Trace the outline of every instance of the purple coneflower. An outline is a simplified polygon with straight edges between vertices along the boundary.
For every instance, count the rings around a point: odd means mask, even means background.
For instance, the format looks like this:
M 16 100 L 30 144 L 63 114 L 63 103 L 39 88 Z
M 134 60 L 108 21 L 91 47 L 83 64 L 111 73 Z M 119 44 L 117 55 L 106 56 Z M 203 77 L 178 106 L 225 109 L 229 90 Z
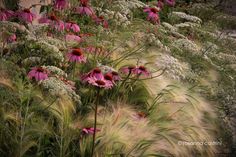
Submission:
M 18 11 L 17 14 L 18 18 L 22 20 L 23 21 L 27 22 L 28 23 L 32 23 L 32 22 L 36 17 L 36 15 L 29 10 L 31 9 L 23 9 L 25 10 Z
M 74 22 L 68 22 L 65 24 L 65 29 L 66 27 L 67 31 L 71 30 L 76 33 L 80 31 L 80 27 Z
M 48 74 L 49 72 L 45 69 L 44 69 L 41 67 L 33 67 L 29 73 L 28 72 L 28 77 L 31 79 L 36 79 L 34 80 L 39 81 L 43 80 L 48 79 Z
M 108 21 L 104 19 L 104 17 L 103 16 L 99 16 L 99 17 L 96 16 L 93 18 L 97 25 L 101 25 L 105 28 L 108 28 Z
M 63 21 L 59 20 L 55 15 L 46 16 L 48 15 L 44 15 L 38 20 L 40 24 L 41 23 L 45 23 L 50 25 L 51 27 L 52 28 L 57 30 L 58 31 L 63 31 L 65 29 L 65 25 Z
M 105 80 L 111 82 L 109 83 L 113 83 L 114 82 L 113 77 L 111 73 L 106 73 L 104 76 L 104 78 Z
M 130 66 L 126 67 L 121 68 L 121 70 L 119 70 L 123 73 L 128 74 L 133 74 L 136 67 L 134 66 Z
M 1 8 L 0 11 L 0 21 L 6 21 L 13 16 L 14 16 L 14 12 L 10 10 L 6 10 Z
M 108 73 L 105 75 L 110 75 L 111 76 L 113 81 L 118 81 L 122 79 L 120 77 L 118 73 L 119 72 L 113 71 Z M 104 77 L 105 77 L 105 76 L 104 75 Z
M 85 63 L 86 62 L 86 58 L 83 54 L 82 50 L 79 48 L 74 48 L 76 49 L 72 49 L 71 52 L 69 52 L 67 56 L 68 56 L 70 62 Z
M 65 29 L 65 25 L 63 21 L 60 20 L 55 23 L 51 23 L 51 27 L 56 29 L 58 31 L 63 31 Z
M 157 4 L 157 7 L 161 9 L 164 7 L 164 0 L 159 0 Z
M 83 133 L 88 134 L 94 134 L 95 130 L 94 128 L 83 128 L 82 131 Z M 96 129 L 96 132 L 101 131 L 100 129 Z
M 113 87 L 113 83 L 109 80 L 104 79 L 106 78 L 98 79 L 94 77 L 89 77 L 88 79 L 88 83 L 92 85 L 100 88 L 111 89 Z
M 102 69 L 96 68 L 94 69 L 88 73 L 82 76 L 81 78 L 83 82 L 86 82 L 94 86 L 96 86 L 102 88 L 109 89 L 113 87 L 113 79 L 111 74 L 107 74 L 103 75 L 103 74 L 101 70 Z
M 55 0 L 53 6 L 56 10 L 57 9 L 61 10 L 66 8 L 68 4 L 67 0 Z
M 155 23 L 159 23 L 159 13 L 158 15 L 159 9 L 155 7 L 148 7 L 144 9 L 144 12 L 148 13 L 148 15 L 147 19 L 152 22 Z
M 81 78 L 83 82 L 87 82 L 89 78 L 95 78 L 100 80 L 104 78 L 103 74 L 101 70 L 102 69 L 96 68 L 94 68 L 94 69 L 81 77 Z
M 150 72 L 145 68 L 147 67 L 141 66 L 137 67 L 134 69 L 134 74 L 139 75 L 149 76 L 150 74 Z
M 118 81 L 122 79 L 121 78 L 118 73 L 119 72 L 113 71 L 111 73 L 114 81 Z
M 55 22 L 59 21 L 58 20 L 58 18 L 54 15 L 52 15 L 48 16 L 44 14 L 38 21 L 40 23 L 48 23 L 49 25 L 49 23 L 54 21 Z
M 90 0 L 80 0 L 80 7 L 79 5 L 76 9 L 77 13 L 84 15 L 86 15 L 90 16 L 94 14 L 93 10 L 92 9 L 89 5 L 88 2 Z
M 165 0 L 166 4 L 172 7 L 175 5 L 175 0 Z

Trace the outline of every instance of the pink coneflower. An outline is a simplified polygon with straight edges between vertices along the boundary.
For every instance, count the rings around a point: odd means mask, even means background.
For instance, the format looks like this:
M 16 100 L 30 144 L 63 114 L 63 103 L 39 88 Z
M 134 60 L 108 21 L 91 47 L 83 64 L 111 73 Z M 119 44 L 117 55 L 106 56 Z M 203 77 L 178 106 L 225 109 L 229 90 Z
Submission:
M 157 8 L 158 6 L 161 10 L 164 6 L 164 0 L 159 0 L 157 4 Z
M 112 76 L 112 77 L 114 81 L 118 81 L 122 79 L 121 78 L 118 73 L 119 72 L 113 71 L 111 72 Z
M 88 134 L 94 134 L 95 130 L 94 128 L 83 128 L 82 131 L 83 133 Z M 96 129 L 96 132 L 101 131 L 100 129 Z
M 150 72 L 145 68 L 147 67 L 141 66 L 137 67 L 134 69 L 134 74 L 139 75 L 149 76 L 150 74 Z
M 130 74 L 134 73 L 134 71 L 136 67 L 134 66 L 127 66 L 129 67 L 124 67 L 120 69 L 121 72 L 126 74 Z
M 98 79 L 94 77 L 89 77 L 88 79 L 88 83 L 92 85 L 100 88 L 111 89 L 113 87 L 113 83 L 109 80 L 104 79 L 106 78 Z
M 55 15 L 46 16 L 48 15 L 44 15 L 37 21 L 40 23 L 49 23 L 54 21 L 55 22 L 56 21 L 57 23 L 58 19 Z
M 149 8 L 145 8 L 144 11 L 144 12 L 148 13 L 148 15 L 147 19 L 152 22 L 155 23 L 159 23 L 159 13 L 158 15 L 159 9 L 158 8 L 152 7 L 153 8 L 147 7 Z
M 120 77 L 118 73 L 119 72 L 113 71 L 106 73 L 106 75 L 104 75 L 105 80 L 107 78 L 108 81 L 109 79 L 113 81 L 118 81 L 122 79 Z
M 84 83 L 86 82 L 94 86 L 96 86 L 102 88 L 109 89 L 113 87 L 114 83 L 113 77 L 111 73 L 106 73 L 108 74 L 103 75 L 102 70 L 100 68 L 96 68 L 94 69 L 88 73 L 82 76 L 81 79 Z
M 67 29 L 67 31 L 73 30 L 72 31 L 76 33 L 80 31 L 80 27 L 74 22 L 68 22 L 65 24 L 65 28 Z
M 93 18 L 97 25 L 101 25 L 105 28 L 108 28 L 108 21 L 104 19 L 104 17 L 103 16 L 99 16 L 99 17 L 96 16 L 94 17 Z
M 65 29 L 65 25 L 63 21 L 60 20 L 55 23 L 52 23 L 50 24 L 52 28 L 54 28 L 58 31 L 63 31 Z
M 104 78 L 105 80 L 110 82 L 113 83 L 114 79 L 113 81 L 113 77 L 111 73 L 108 73 L 104 75 Z
M 17 38 L 15 34 L 10 35 L 7 39 L 7 42 L 10 43 L 14 42 L 14 40 L 15 42 Z
M 13 16 L 14 16 L 14 12 L 10 10 L 0 9 L 0 21 L 6 21 Z
M 169 6 L 173 7 L 175 4 L 175 0 L 165 0 L 166 4 Z
M 41 67 L 33 67 L 29 73 L 28 72 L 28 77 L 31 79 L 36 79 L 34 80 L 39 81 L 43 80 L 48 79 L 48 74 L 49 72 L 45 69 L 44 69 Z
M 36 15 L 29 10 L 31 9 L 25 9 L 23 10 L 18 12 L 17 14 L 18 18 L 19 18 L 23 21 L 28 23 L 32 23 L 32 22 L 36 17 Z
M 72 49 L 71 52 L 67 53 L 69 54 L 67 55 L 70 62 L 85 63 L 86 62 L 86 58 L 83 54 L 82 50 L 79 48 L 75 48 L 77 49 Z
M 80 36 L 72 34 L 67 34 L 65 38 L 66 38 L 66 41 L 72 41 L 81 42 L 81 40 Z
M 88 2 L 90 0 L 80 0 L 80 7 L 79 5 L 76 9 L 76 12 L 83 15 L 87 15 L 90 16 L 94 14 L 93 10 L 92 9 L 89 5 Z
M 101 70 L 102 69 L 96 68 L 94 68 L 94 69 L 82 77 L 83 82 L 84 81 L 87 81 L 89 77 L 90 78 L 94 78 L 99 79 L 99 80 L 104 78 L 103 74 Z
M 54 0 L 54 2 L 53 6 L 56 10 L 57 9 L 61 10 L 66 8 L 68 4 L 67 0 Z
M 45 15 L 38 20 L 40 24 L 41 23 L 45 23 L 49 24 L 51 28 L 56 29 L 58 31 L 63 31 L 65 29 L 65 25 L 63 21 L 59 20 L 55 15 L 51 15 L 49 16 Z

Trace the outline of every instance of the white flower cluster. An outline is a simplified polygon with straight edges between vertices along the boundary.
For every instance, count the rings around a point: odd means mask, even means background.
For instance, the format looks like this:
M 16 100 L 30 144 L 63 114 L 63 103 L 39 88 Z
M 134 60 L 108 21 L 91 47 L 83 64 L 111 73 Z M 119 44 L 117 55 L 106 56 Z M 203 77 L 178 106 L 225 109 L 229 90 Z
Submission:
M 124 27 L 128 26 L 130 23 L 130 14 L 128 13 L 124 14 L 126 13 L 122 13 L 119 11 L 115 11 L 109 10 L 107 9 L 103 10 L 100 8 L 96 8 L 96 9 L 99 13 L 99 15 L 104 17 L 106 19 L 111 21 L 117 25 Z
M 163 48 L 164 46 L 161 42 L 155 35 L 156 34 L 150 33 L 145 35 L 146 41 L 148 44 L 159 47 L 159 48 Z
M 30 35 L 28 35 L 24 41 L 20 41 L 13 44 L 9 47 L 12 51 L 13 52 L 22 54 L 23 53 L 31 53 L 31 57 L 40 57 L 41 61 L 49 61 L 49 60 L 53 63 L 60 63 L 64 61 L 64 57 L 63 53 L 59 50 L 57 46 L 51 44 L 45 40 L 39 40 Z M 25 51 L 27 52 L 24 52 Z M 31 52 L 28 52 L 29 51 Z
M 219 49 L 219 47 L 215 44 L 211 42 L 206 42 L 203 47 L 202 50 L 203 53 L 207 55 L 210 54 L 208 55 L 212 55 L 216 54 Z
M 44 41 L 50 44 L 51 45 L 53 45 L 59 49 L 65 49 L 66 48 L 65 43 L 65 42 L 59 39 L 50 37 L 44 37 L 39 39 L 40 41 Z
M 99 15 L 104 16 L 106 19 L 111 20 L 117 25 L 125 27 L 129 25 L 131 23 L 130 20 L 132 19 L 133 15 L 132 11 L 133 9 L 142 8 L 146 5 L 140 1 L 136 0 L 128 0 L 130 1 L 122 0 L 116 0 L 118 1 L 114 1 L 111 8 L 103 10 L 100 8 L 96 8 L 96 9 L 99 13 Z
M 14 32 L 19 31 L 21 33 L 27 34 L 31 34 L 29 30 L 23 25 L 18 24 L 18 23 L 6 21 L 0 21 L 0 27 L 1 29 L 5 28 L 7 30 L 11 32 Z
M 193 41 L 186 39 L 179 39 L 175 41 L 174 41 L 172 45 L 177 48 L 181 51 L 183 50 L 186 51 L 190 52 L 194 54 L 199 54 L 200 49 Z
M 189 22 L 183 22 L 185 23 L 175 24 L 174 26 L 180 29 L 189 28 L 200 27 L 202 26 L 197 23 Z
M 178 32 L 171 32 L 171 35 L 177 38 L 181 38 L 186 39 L 188 38 L 182 34 L 181 34 Z
M 219 47 L 215 44 L 211 42 L 206 42 L 206 43 L 203 48 L 202 51 L 207 57 L 216 59 L 217 60 L 221 62 L 223 62 L 231 64 L 235 64 L 236 62 L 236 56 L 231 54 L 223 53 L 222 52 L 218 53 L 219 49 Z
M 166 34 L 169 33 L 173 36 L 177 38 L 181 38 L 185 39 L 188 37 L 185 37 L 182 33 L 181 35 L 178 31 L 178 28 L 177 27 L 170 24 L 166 22 L 162 22 L 163 29 L 161 26 L 159 29 L 161 31 Z
M 40 63 L 41 59 L 40 57 L 29 57 L 25 59 L 22 61 L 22 63 L 25 67 L 26 66 L 34 65 L 35 63 L 35 65 Z
M 33 44 L 36 46 L 39 46 L 42 50 L 42 51 L 44 54 L 46 58 L 50 58 L 55 60 L 58 61 L 62 62 L 64 61 L 64 57 L 60 50 L 57 47 L 57 46 L 49 44 L 47 41 L 37 41 Z
M 146 6 L 147 5 L 142 2 L 138 0 L 128 0 L 130 1 L 124 0 L 118 0 L 114 2 L 114 7 L 118 7 L 117 6 L 121 9 L 121 12 L 127 12 L 133 9 L 140 8 L 142 8 Z
M 198 17 L 186 14 L 187 13 L 181 12 L 172 12 L 172 16 L 182 19 L 184 19 L 184 20 L 192 22 L 201 24 L 202 22 L 202 20 Z
M 116 21 L 116 25 L 120 25 L 124 27 L 128 26 L 128 24 L 129 26 L 131 22 L 129 20 L 128 15 L 123 14 L 119 12 L 116 12 L 114 16 L 114 18 Z
M 66 84 L 62 81 L 55 77 L 50 77 L 47 79 L 42 81 L 41 84 L 42 88 L 48 92 L 53 96 L 60 97 L 67 96 L 65 97 L 70 97 L 73 101 L 77 103 L 81 103 L 80 98 L 80 96 L 76 94 L 74 90 L 68 85 Z
M 223 53 L 220 53 L 212 55 L 213 58 L 214 56 L 217 60 L 225 62 L 225 63 L 234 64 L 236 63 L 236 56 L 234 55 Z
M 166 70 L 164 75 L 172 79 L 177 80 L 184 80 L 192 76 L 193 74 L 190 67 L 187 63 L 181 62 L 179 60 L 168 54 L 161 54 L 161 56 L 157 58 L 156 65 L 161 68 Z
M 164 26 L 167 30 L 174 32 L 179 31 L 177 30 L 179 29 L 174 26 L 166 22 L 163 22 L 161 23 L 163 27 Z
M 48 70 L 52 73 L 59 76 L 67 77 L 67 74 L 61 69 L 55 66 L 42 66 L 43 68 Z

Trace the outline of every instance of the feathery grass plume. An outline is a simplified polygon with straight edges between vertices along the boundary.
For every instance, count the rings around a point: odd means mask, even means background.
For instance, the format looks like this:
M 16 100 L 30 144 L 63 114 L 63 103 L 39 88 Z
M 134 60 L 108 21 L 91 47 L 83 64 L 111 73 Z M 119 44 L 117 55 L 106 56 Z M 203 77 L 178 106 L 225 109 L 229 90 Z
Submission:
M 1 141 L 2 145 L 0 146 L 3 155 L 10 156 L 20 156 L 30 155 L 30 150 L 37 149 L 37 140 L 40 136 L 48 133 L 47 125 L 45 125 L 41 117 L 34 113 L 34 109 L 38 103 L 37 101 L 33 101 L 38 95 L 36 90 L 31 85 L 26 82 L 18 79 L 14 83 L 14 90 L 9 91 L 12 94 L 8 94 L 7 99 L 1 100 L 1 111 L 5 111 L 3 115 L 4 118 L 1 125 L 4 128 L 1 128 Z M 10 100 L 13 99 L 14 101 Z
M 128 155 L 139 156 L 141 157 L 146 148 L 138 149 L 137 148 L 142 141 L 146 141 L 150 143 L 155 135 L 154 132 L 155 128 L 149 125 L 147 119 L 142 119 L 138 120 L 136 116 L 137 116 L 137 112 L 133 109 L 124 104 L 117 102 L 119 103 L 112 104 L 110 109 L 100 108 L 98 112 L 98 128 L 102 130 L 97 133 L 97 136 L 95 154 L 99 157 L 113 155 Z M 88 119 L 92 120 L 92 116 Z
M 197 141 L 201 142 L 208 141 L 216 141 L 215 135 L 214 133 L 216 128 L 214 126 L 215 116 L 215 112 L 210 103 L 200 97 L 189 90 L 183 87 L 167 86 L 172 82 L 166 78 L 164 83 L 162 79 L 158 78 L 158 79 L 149 80 L 145 83 L 147 83 L 148 88 L 155 97 L 156 94 L 158 99 L 155 106 L 152 109 L 149 116 L 151 123 L 159 127 L 156 133 L 156 141 L 152 148 L 153 151 L 161 152 L 168 155 L 172 155 L 177 156 L 181 154 L 181 156 L 188 156 L 193 151 L 203 155 L 212 156 L 216 152 L 217 146 L 207 146 L 207 150 L 205 145 L 200 145 L 188 146 L 178 145 L 178 141 Z M 159 86 L 158 91 L 155 87 Z M 161 97 L 157 95 L 160 95 L 159 92 L 161 93 Z M 160 89 L 164 89 L 161 92 Z
M 120 103 L 109 105 L 114 107 L 113 108 L 107 109 L 100 108 L 98 115 L 98 128 L 102 130 L 96 134 L 98 135 L 95 153 L 98 156 L 105 156 L 106 153 L 114 154 L 118 155 L 118 154 L 139 156 L 143 156 L 152 154 L 177 155 L 188 156 L 193 151 L 197 152 L 203 155 L 207 155 L 212 156 L 216 148 L 213 146 L 209 146 L 206 150 L 204 145 L 192 147 L 178 145 L 178 141 L 198 141 L 202 142 L 207 141 L 214 141 L 214 128 L 211 123 L 214 122 L 214 113 L 208 103 L 203 100 L 197 100 L 192 96 L 186 93 L 185 89 L 171 89 L 170 85 L 168 89 L 164 90 L 159 94 L 163 96 L 158 101 L 158 106 L 154 107 L 151 112 L 148 113 L 146 118 L 137 119 L 137 115 L 138 111 Z M 142 141 L 144 146 L 143 149 L 136 149 L 141 145 Z

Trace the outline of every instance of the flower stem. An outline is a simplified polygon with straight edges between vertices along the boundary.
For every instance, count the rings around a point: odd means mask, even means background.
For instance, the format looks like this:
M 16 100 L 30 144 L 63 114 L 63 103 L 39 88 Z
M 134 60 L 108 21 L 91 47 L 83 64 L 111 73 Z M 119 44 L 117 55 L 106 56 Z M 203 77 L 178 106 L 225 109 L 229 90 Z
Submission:
M 76 67 L 76 63 L 77 62 L 73 63 L 73 69 L 72 80 L 74 80 Z
M 97 95 L 95 105 L 94 120 L 94 131 L 93 135 L 92 148 L 91 157 L 93 157 L 95 146 L 96 135 L 97 125 L 97 109 L 99 101 L 99 87 L 97 90 Z

